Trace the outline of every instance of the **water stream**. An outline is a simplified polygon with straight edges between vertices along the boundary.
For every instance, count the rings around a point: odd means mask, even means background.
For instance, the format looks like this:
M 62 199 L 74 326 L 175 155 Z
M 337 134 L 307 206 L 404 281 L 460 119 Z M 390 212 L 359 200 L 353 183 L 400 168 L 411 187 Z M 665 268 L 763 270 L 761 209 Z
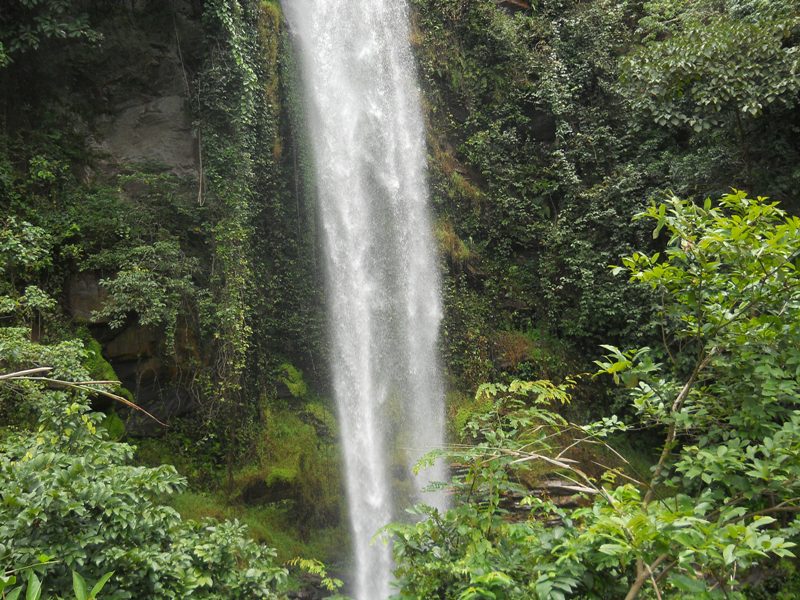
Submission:
M 424 131 L 417 82 L 409 40 L 408 8 L 403 0 L 283 0 L 284 9 L 301 57 L 308 123 L 316 168 L 320 222 L 327 267 L 327 291 L 332 348 L 332 367 L 344 455 L 349 512 L 353 536 L 355 570 L 353 592 L 357 600 L 380 600 L 389 596 L 392 564 L 390 549 L 372 536 L 383 526 L 399 516 L 404 506 L 419 500 L 442 507 L 445 501 L 440 493 L 421 493 L 430 480 L 444 480 L 444 468 L 439 465 L 414 478 L 409 471 L 423 453 L 444 443 L 443 390 L 436 349 L 442 307 L 426 185 Z

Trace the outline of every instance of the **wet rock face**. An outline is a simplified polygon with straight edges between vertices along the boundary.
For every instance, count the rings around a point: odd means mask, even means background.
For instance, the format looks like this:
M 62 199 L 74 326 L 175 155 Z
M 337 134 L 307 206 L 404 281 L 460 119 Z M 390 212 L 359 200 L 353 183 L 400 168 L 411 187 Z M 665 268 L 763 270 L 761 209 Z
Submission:
M 67 282 L 66 289 L 67 310 L 75 321 L 86 323 L 106 323 L 108 319 L 96 319 L 92 314 L 101 308 L 107 297 L 106 291 L 100 286 L 97 274 L 90 272 L 81 272 L 71 277 Z
M 105 158 L 105 169 L 112 172 L 129 164 L 155 166 L 179 176 L 195 176 L 198 170 L 197 139 L 193 130 L 188 97 L 189 87 L 197 59 L 192 52 L 201 47 L 202 31 L 198 13 L 189 2 L 179 0 L 172 3 L 136 1 L 130 3 L 127 11 L 116 11 L 98 25 L 104 37 L 100 50 L 102 54 L 91 75 L 99 109 L 94 116 L 92 126 L 95 149 Z
M 136 403 L 168 426 L 176 418 L 188 413 L 196 406 L 186 390 L 168 381 L 161 383 L 157 382 L 147 390 L 140 386 Z M 128 410 L 124 418 L 126 431 L 130 435 L 136 437 L 159 437 L 166 434 L 169 430 L 138 411 Z
M 120 106 L 116 114 L 104 117 L 99 124 L 100 137 L 99 148 L 113 158 L 116 163 L 158 164 L 176 175 L 190 175 L 196 173 L 196 138 L 192 128 L 191 121 L 185 107 L 186 97 L 179 95 L 167 95 L 138 102 L 128 107 Z
M 136 325 L 131 325 L 124 329 L 115 337 L 105 345 L 104 353 L 110 361 L 138 361 L 156 356 L 158 352 L 160 333 L 153 328 Z
M 164 422 L 189 411 L 193 406 L 192 396 L 176 379 L 176 368 L 174 358 L 164 357 L 162 351 L 163 332 L 158 329 L 133 323 L 116 330 L 108 327 L 108 320 L 95 318 L 94 314 L 105 302 L 107 294 L 100 284 L 98 274 L 91 272 L 82 272 L 72 276 L 67 282 L 65 293 L 67 310 L 75 321 L 87 324 L 102 346 L 103 357 L 110 363 L 123 387 L 131 392 L 137 404 Z M 126 431 L 133 435 L 160 435 L 161 426 L 137 412 L 117 407 L 119 412 L 126 419 Z M 181 340 L 188 335 L 184 327 Z
M 104 344 L 104 355 L 112 365 L 124 387 L 131 391 L 137 404 L 165 423 L 196 408 L 195 400 L 188 388 L 190 382 L 182 380 L 179 375 L 181 371 L 174 356 L 164 354 L 162 344 L 163 332 L 159 329 L 133 323 L 122 330 Z M 136 436 L 160 435 L 165 432 L 162 427 L 137 411 L 124 411 L 127 433 Z

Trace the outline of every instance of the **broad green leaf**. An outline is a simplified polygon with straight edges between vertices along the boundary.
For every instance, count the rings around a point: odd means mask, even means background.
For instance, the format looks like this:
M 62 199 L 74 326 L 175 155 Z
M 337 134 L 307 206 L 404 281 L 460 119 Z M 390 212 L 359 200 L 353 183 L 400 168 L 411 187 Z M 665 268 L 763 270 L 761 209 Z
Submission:
M 27 579 L 26 600 L 39 600 L 41 596 L 41 582 L 33 571 L 30 571 Z
M 689 577 L 685 575 L 676 573 L 669 578 L 670 582 L 681 591 L 695 594 L 704 592 L 706 589 L 704 582 Z
M 73 590 L 75 594 L 77 600 L 88 600 L 89 596 L 86 583 L 84 579 L 80 574 L 73 570 L 72 572 Z
M 113 575 L 115 571 L 111 571 L 104 574 L 93 587 L 90 592 L 89 596 L 89 600 L 95 600 L 99 593 Z
M 735 544 L 729 544 L 724 548 L 723 553 L 723 557 L 726 565 L 732 564 L 735 560 L 735 554 L 734 556 L 735 548 Z
M 620 544 L 602 544 L 599 548 L 600 552 L 608 555 L 615 556 L 622 554 L 626 551 L 626 547 Z

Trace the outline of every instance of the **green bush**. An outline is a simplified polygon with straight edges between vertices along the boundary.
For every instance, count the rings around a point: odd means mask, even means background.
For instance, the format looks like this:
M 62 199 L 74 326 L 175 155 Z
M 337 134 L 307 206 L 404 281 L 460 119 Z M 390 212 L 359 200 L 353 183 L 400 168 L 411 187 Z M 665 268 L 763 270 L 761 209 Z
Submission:
M 102 423 L 106 417 L 89 410 L 89 398 L 95 387 L 69 381 L 85 381 L 90 377 L 82 365 L 87 354 L 78 340 L 50 346 L 31 343 L 23 329 L 0 328 L 0 365 L 4 372 L 35 366 L 53 366 L 51 381 L 44 382 L 24 376 L 0 379 L 0 396 L 27 404 L 38 416 L 35 430 L 18 429 L 5 432 L 0 440 L 0 486 L 4 497 L 0 507 L 0 553 L 13 569 L 35 564 L 42 553 L 59 558 L 59 562 L 43 567 L 46 592 L 61 594 L 72 588 L 71 568 L 95 580 L 110 570 L 116 572 L 103 594 L 110 598 L 277 598 L 286 578 L 286 570 L 274 564 L 274 551 L 247 539 L 244 526 L 234 522 L 183 522 L 175 510 L 162 504 L 163 497 L 186 489 L 186 482 L 171 466 L 145 467 L 132 465 L 133 446 L 111 441 Z
M 789 217 L 773 203 L 737 192 L 723 197 L 715 208 L 709 199 L 701 206 L 676 199 L 649 208 L 642 216 L 656 222 L 655 237 L 665 230 L 669 236 L 663 254 L 632 253 L 614 270 L 649 290 L 664 330 L 662 347 L 622 351 L 608 344 L 599 371 L 627 389 L 636 418 L 628 424 L 614 416 L 583 426 L 568 423 L 552 406 L 567 399 L 566 390 L 543 381 L 480 386 L 475 400 L 488 408 L 474 413 L 463 430 L 474 446 L 451 451 L 457 504 L 443 514 L 424 506 L 417 510 L 426 519 L 414 524 L 391 526 L 401 599 L 422 597 L 532 599 L 660 597 L 720 599 L 757 597 L 764 589 L 784 598 L 797 582 L 782 560 L 794 558 L 800 534 L 800 374 L 800 217 Z M 649 476 L 600 464 L 598 446 L 622 459 L 609 443 L 616 433 L 649 427 L 663 433 L 660 454 Z M 555 488 L 571 494 L 567 504 L 556 501 Z M 782 576 L 773 582 L 764 573 Z

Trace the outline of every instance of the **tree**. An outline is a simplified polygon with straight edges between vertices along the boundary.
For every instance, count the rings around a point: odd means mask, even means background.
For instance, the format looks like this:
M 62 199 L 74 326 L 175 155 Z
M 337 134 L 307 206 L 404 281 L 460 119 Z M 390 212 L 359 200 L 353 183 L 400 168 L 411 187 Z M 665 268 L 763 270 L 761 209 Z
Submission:
M 800 82 L 797 75 L 800 64 L 796 35 L 800 22 L 800 13 L 788 3 L 751 3 L 750 10 L 743 9 L 740 3 L 724 3 L 738 6 L 719 9 L 716 2 L 685 3 L 668 0 L 648 3 L 648 15 L 640 22 L 645 38 L 645 45 L 625 59 L 623 79 L 630 87 L 632 101 L 637 108 L 651 115 L 659 125 L 689 126 L 699 132 L 733 118 L 759 117 L 770 105 L 779 104 L 790 107 L 796 105 Z
M 548 403 L 565 400 L 564 390 L 542 382 L 480 388 L 477 398 L 483 407 L 464 431 L 477 445 L 449 453 L 460 464 L 454 483 L 460 502 L 445 514 L 420 508 L 429 518 L 417 524 L 393 526 L 400 597 L 491 598 L 636 598 L 646 586 L 658 597 L 745 598 L 745 574 L 758 568 L 777 570 L 777 559 L 792 556 L 800 528 L 800 507 L 800 219 L 787 216 L 776 204 L 735 191 L 713 207 L 709 200 L 702 207 L 674 198 L 642 214 L 656 222 L 655 236 L 666 230 L 670 237 L 662 254 L 631 254 L 614 270 L 651 289 L 663 334 L 663 348 L 622 351 L 610 345 L 598 366 L 626 388 L 638 418 L 628 425 L 613 417 L 585 426 L 570 425 L 549 408 Z M 629 468 L 592 470 L 579 463 L 581 447 L 603 448 L 620 458 L 608 442 L 613 434 L 633 428 L 651 428 L 663 435 L 663 446 L 648 478 L 639 477 Z M 548 495 L 546 483 L 554 478 L 583 498 L 579 508 L 560 508 Z M 776 595 L 780 577 L 759 585 Z
M 0 68 L 7 66 L 18 56 L 28 51 L 38 49 L 45 39 L 85 39 L 91 42 L 101 40 L 101 35 L 90 27 L 87 15 L 76 11 L 74 2 L 67 0 L 10 0 L 5 6 L 0 18 Z

